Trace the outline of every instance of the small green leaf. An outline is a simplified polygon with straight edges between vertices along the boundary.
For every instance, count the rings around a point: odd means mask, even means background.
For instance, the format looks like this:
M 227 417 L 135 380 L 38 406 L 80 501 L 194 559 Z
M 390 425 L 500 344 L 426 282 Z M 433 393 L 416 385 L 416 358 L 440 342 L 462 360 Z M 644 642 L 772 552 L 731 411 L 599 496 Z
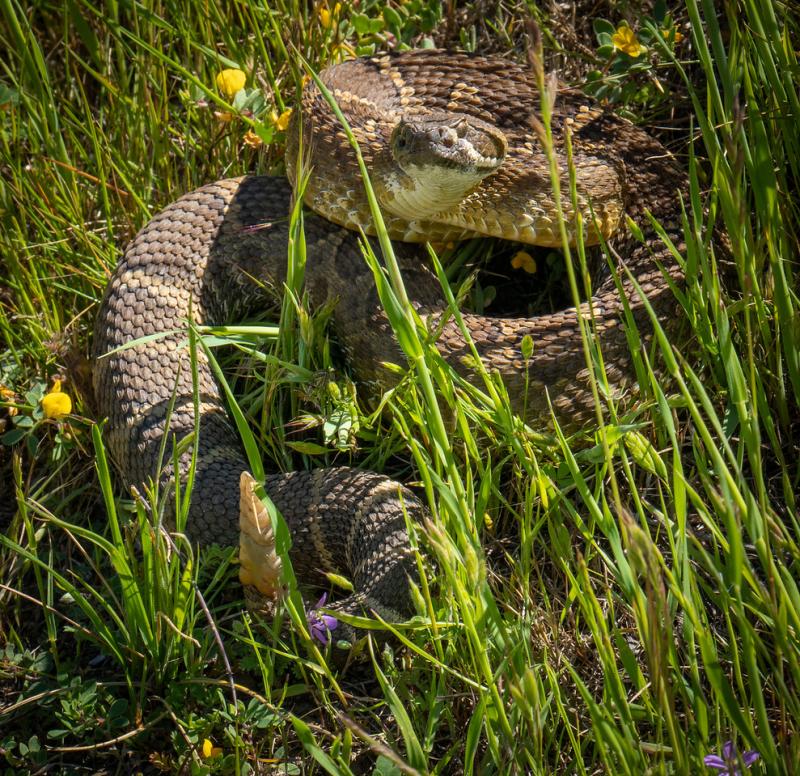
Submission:
M 375 766 L 372 772 L 373 776 L 399 776 L 402 772 L 397 765 L 388 758 L 383 755 L 379 755 L 376 761 Z
M 423 32 L 433 32 L 436 28 L 440 19 L 440 14 L 432 8 L 425 8 L 420 12 L 421 26 Z M 427 37 L 423 41 L 423 48 L 427 48 L 426 42 L 431 39 Z
M 360 35 L 367 35 L 370 31 L 370 19 L 366 14 L 356 13 L 351 15 L 350 19 L 356 32 Z
M 233 108 L 238 111 L 240 111 L 243 109 L 248 98 L 248 91 L 245 89 L 240 89 L 236 94 L 232 103 Z
M 26 435 L 27 431 L 21 428 L 15 428 L 0 436 L 0 443 L 9 447 L 16 444 Z
M 19 93 L 17 89 L 10 87 L 3 83 L 0 83 L 0 106 L 9 105 L 16 106 L 19 102 Z
M 602 34 L 610 37 L 612 35 L 616 32 L 615 26 L 607 20 L 600 18 L 593 21 L 593 28 L 596 35 L 599 41 Z
M 394 9 L 388 6 L 383 9 L 383 17 L 387 26 L 396 34 L 398 34 L 402 25 L 402 19 L 399 13 Z
M 255 125 L 254 130 L 257 136 L 261 139 L 264 144 L 268 144 L 272 142 L 275 129 L 273 124 L 264 124 L 260 123 Z
M 45 385 L 39 383 L 36 387 L 26 392 L 25 397 L 26 403 L 31 406 L 37 406 L 44 394 Z

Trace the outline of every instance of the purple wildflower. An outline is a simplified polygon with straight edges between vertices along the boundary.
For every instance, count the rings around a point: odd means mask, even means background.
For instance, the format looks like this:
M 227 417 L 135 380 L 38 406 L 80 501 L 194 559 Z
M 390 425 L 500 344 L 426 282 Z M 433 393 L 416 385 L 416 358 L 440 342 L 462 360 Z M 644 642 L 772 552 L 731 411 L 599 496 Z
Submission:
M 328 633 L 334 630 L 338 627 L 338 622 L 336 618 L 330 615 L 318 613 L 318 609 L 324 606 L 328 595 L 325 592 L 314 607 L 314 608 L 307 611 L 306 615 L 312 638 L 315 638 L 324 646 L 328 644 Z
M 723 745 L 722 752 L 722 756 L 711 754 L 704 757 L 704 763 L 707 767 L 712 768 L 718 771 L 718 776 L 742 776 L 742 772 L 738 767 L 740 762 L 739 755 L 733 742 L 729 740 Z M 760 753 L 752 749 L 741 753 L 741 761 L 747 770 L 760 758 Z

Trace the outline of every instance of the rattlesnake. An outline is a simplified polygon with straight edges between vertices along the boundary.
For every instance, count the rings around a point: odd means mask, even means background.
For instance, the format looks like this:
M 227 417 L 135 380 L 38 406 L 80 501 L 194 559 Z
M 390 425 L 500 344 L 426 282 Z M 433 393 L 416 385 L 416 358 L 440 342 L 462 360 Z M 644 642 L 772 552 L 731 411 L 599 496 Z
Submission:
M 474 362 L 416 243 L 488 235 L 544 245 L 561 244 L 546 155 L 538 138 L 539 95 L 530 72 L 504 60 L 434 51 L 414 51 L 346 62 L 323 71 L 322 78 L 346 114 L 358 140 L 393 239 L 412 301 L 423 320 L 439 330 L 437 345 L 444 357 L 468 379 L 474 378 Z M 137 486 L 155 476 L 172 393 L 171 433 L 180 440 L 194 429 L 191 363 L 186 348 L 185 318 L 210 324 L 228 321 L 265 302 L 265 285 L 279 290 L 284 281 L 292 191 L 286 180 L 250 176 L 216 182 L 182 197 L 152 219 L 130 245 L 108 286 L 97 318 L 94 353 L 97 359 L 94 387 L 101 412 L 109 418 L 104 435 L 125 483 Z M 566 138 L 570 134 L 581 219 L 587 244 L 609 238 L 620 266 L 630 272 L 665 325 L 674 319 L 674 297 L 666 277 L 682 281 L 681 269 L 647 217 L 650 212 L 680 252 L 682 247 L 680 197 L 686 190 L 686 177 L 658 142 L 572 89 L 557 88 L 551 129 L 562 182 L 562 202 L 574 241 L 576 216 L 569 195 Z M 391 381 L 381 363 L 405 361 L 381 308 L 354 229 L 375 232 L 353 150 L 319 90 L 309 82 L 289 134 L 287 165 L 290 181 L 311 169 L 304 200 L 318 215 L 306 214 L 306 288 L 315 305 L 335 298 L 334 330 L 358 379 L 372 385 Z M 381 475 L 345 468 L 268 475 L 264 487 L 287 521 L 293 536 L 292 562 L 300 578 L 308 581 L 324 567 L 351 576 L 357 592 L 339 604 L 343 611 L 358 612 L 371 607 L 394 619 L 410 612 L 409 579 L 415 579 L 415 562 L 408 546 L 405 519 L 421 520 L 424 508 L 410 492 Z M 491 319 L 465 312 L 463 319 L 486 366 L 501 373 L 513 404 L 533 422 L 545 424 L 553 407 L 556 417 L 573 425 L 592 415 L 593 405 L 577 315 L 592 321 L 613 394 L 622 395 L 631 379 L 629 347 L 622 324 L 623 304 L 615 279 L 607 272 L 597 280 L 589 303 L 532 319 Z M 209 367 L 199 358 L 200 432 L 188 532 L 200 542 L 236 543 L 238 536 L 239 478 L 247 466 Z M 651 329 L 647 311 L 625 270 L 619 280 L 635 322 L 645 334 Z M 173 332 L 126 349 L 113 350 L 137 338 L 161 332 Z M 521 343 L 526 334 L 532 337 L 533 355 L 523 359 Z M 159 475 L 165 486 L 175 475 L 168 462 Z M 626 216 L 639 226 L 636 238 L 625 225 Z M 186 474 L 189 452 L 180 458 L 181 475 Z

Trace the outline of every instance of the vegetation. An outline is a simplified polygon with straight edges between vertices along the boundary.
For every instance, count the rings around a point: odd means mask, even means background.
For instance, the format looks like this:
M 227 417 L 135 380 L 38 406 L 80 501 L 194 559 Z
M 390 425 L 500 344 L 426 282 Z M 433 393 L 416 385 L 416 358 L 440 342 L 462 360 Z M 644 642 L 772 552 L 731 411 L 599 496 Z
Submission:
M 573 21 L 512 3 L 363 2 L 307 5 L 291 0 L 230 4 L 161 0 L 150 4 L 2 1 L 0 81 L 0 334 L 0 641 L 0 761 L 8 773 L 67 772 L 88 762 L 97 772 L 286 773 L 668 773 L 800 773 L 800 523 L 800 330 L 798 310 L 798 22 L 784 3 L 765 0 L 692 1 L 638 15 L 630 3 L 611 4 L 592 32 L 581 4 Z M 416 536 L 429 571 L 420 592 L 420 615 L 384 648 L 366 646 L 362 662 L 335 671 L 303 630 L 266 626 L 245 613 L 230 549 L 201 552 L 157 530 L 146 508 L 115 488 L 92 404 L 86 357 L 96 307 L 122 248 L 157 209 L 205 182 L 254 170 L 280 172 L 287 113 L 296 100 L 301 57 L 317 70 L 333 60 L 391 46 L 445 44 L 524 58 L 525 20 L 535 14 L 550 66 L 662 136 L 692 175 L 692 200 L 685 203 L 687 290 L 677 294 L 687 323 L 671 343 L 661 331 L 640 359 L 641 397 L 619 409 L 598 396 L 601 425 L 572 436 L 528 428 L 506 408 L 501 387 L 488 374 L 484 390 L 462 390 L 431 344 L 392 302 L 402 283 L 381 287 L 382 299 L 415 369 L 376 413 L 331 357 L 321 312 L 285 302 L 269 319 L 280 326 L 238 331 L 264 355 L 240 363 L 221 357 L 266 466 L 297 468 L 349 462 L 419 484 L 433 522 Z M 711 238 L 714 227 L 728 235 L 733 266 L 720 267 Z M 482 276 L 468 294 L 476 308 L 490 303 L 496 289 Z M 465 265 L 465 247 L 446 270 L 456 281 Z M 308 430 L 300 439 L 287 431 L 299 418 Z

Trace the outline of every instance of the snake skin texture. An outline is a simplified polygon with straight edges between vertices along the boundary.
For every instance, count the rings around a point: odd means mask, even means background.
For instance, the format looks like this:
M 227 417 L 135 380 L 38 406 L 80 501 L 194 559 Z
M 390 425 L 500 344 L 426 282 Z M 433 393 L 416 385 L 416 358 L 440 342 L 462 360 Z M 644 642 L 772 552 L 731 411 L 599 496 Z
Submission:
M 193 391 L 185 319 L 215 325 L 241 318 L 280 291 L 285 278 L 291 186 L 281 179 L 252 176 L 217 182 L 187 194 L 154 217 L 135 238 L 110 281 L 98 315 L 95 334 L 95 392 L 101 414 L 107 416 L 106 439 L 125 484 L 139 486 L 155 476 L 167 487 L 176 476 L 169 463 L 159 470 L 159 449 L 168 430 L 165 461 L 170 462 L 172 445 L 194 431 Z M 508 140 L 507 158 L 451 211 L 410 220 L 388 212 L 387 223 L 396 247 L 410 297 L 422 318 L 441 329 L 437 344 L 444 357 L 467 379 L 474 378 L 470 349 L 449 315 L 436 279 L 424 264 L 425 250 L 414 242 L 492 235 L 546 246 L 560 243 L 547 163 L 534 127 L 540 104 L 529 72 L 507 61 L 438 52 L 410 52 L 337 65 L 321 74 L 356 132 L 368 167 L 379 173 L 388 163 L 384 150 L 394 125 L 404 110 L 416 115 L 426 110 L 460 112 L 498 127 Z M 572 90 L 558 90 L 552 128 L 565 192 L 567 188 L 566 133 L 570 132 L 579 193 L 577 205 L 589 243 L 608 236 L 620 268 L 630 272 L 667 328 L 675 318 L 675 300 L 666 278 L 682 282 L 681 269 L 652 226 L 648 214 L 657 219 L 678 250 L 682 250 L 680 195 L 686 191 L 686 178 L 662 146 L 641 131 Z M 409 579 L 417 577 L 405 527 L 405 514 L 420 521 L 424 508 L 408 490 L 384 477 L 348 468 L 268 475 L 265 488 L 286 519 L 293 536 L 292 562 L 302 581 L 313 581 L 321 570 L 336 570 L 353 580 L 356 592 L 337 606 L 356 614 L 371 607 L 391 619 L 410 613 Z M 320 214 L 305 216 L 307 251 L 306 288 L 314 305 L 337 299 L 332 324 L 356 378 L 371 385 L 393 382 L 381 362 L 406 363 L 379 302 L 353 228 L 374 232 L 352 151 L 315 86 L 305 87 L 300 119 L 292 128 L 286 159 L 291 181 L 302 164 L 312 166 L 305 202 Z M 591 319 L 614 396 L 622 397 L 632 385 L 629 348 L 621 322 L 623 299 L 608 270 L 597 278 L 591 299 L 580 306 L 527 320 L 463 316 L 485 365 L 502 375 L 514 407 L 534 423 L 547 424 L 551 403 L 558 418 L 572 426 L 594 417 L 577 316 Z M 201 355 L 198 373 L 200 408 L 197 466 L 188 531 L 199 542 L 229 544 L 238 542 L 239 476 L 248 467 L 211 371 Z M 622 291 L 644 336 L 652 329 L 640 296 L 623 271 Z M 532 359 L 524 360 L 519 347 L 526 334 L 535 342 Z M 393 193 L 378 180 L 375 188 L 391 210 Z M 637 239 L 624 227 L 626 215 L 638 225 L 643 239 Z M 117 351 L 136 338 L 160 333 L 164 336 Z M 183 452 L 177 475 L 184 478 L 191 454 Z M 568 217 L 577 218 L 567 193 L 563 203 Z M 167 430 L 168 407 L 175 398 Z
M 217 182 L 186 195 L 153 218 L 130 245 L 107 288 L 96 323 L 94 385 L 100 413 L 108 418 L 104 436 L 124 483 L 140 487 L 158 475 L 159 452 L 167 429 L 175 444 L 194 431 L 194 398 L 185 319 L 212 324 L 240 317 L 268 300 L 262 286 L 280 289 L 284 283 L 291 188 L 283 179 L 254 176 Z M 405 514 L 419 522 L 424 510 L 414 494 L 383 476 L 346 467 L 268 475 L 264 487 L 286 520 L 292 535 L 291 561 L 298 577 L 306 583 L 325 583 L 319 572 L 332 570 L 351 578 L 356 592 L 333 607 L 353 614 L 372 609 L 395 621 L 410 612 L 408 580 L 416 578 L 416 567 L 408 542 Z M 196 474 L 188 525 L 189 536 L 201 543 L 236 544 L 239 538 L 239 475 L 248 468 L 238 438 L 228 419 L 221 393 L 203 356 L 199 353 L 198 384 L 200 419 Z M 310 215 L 305 222 L 309 266 L 318 268 L 308 282 L 315 295 L 351 293 L 361 286 L 364 294 L 374 293 L 355 235 Z M 374 297 L 376 325 L 388 340 L 391 332 Z M 166 331 L 166 336 L 117 351 L 132 340 Z M 174 480 L 172 465 L 165 465 L 158 479 L 165 488 Z M 180 459 L 181 476 L 185 476 L 192 454 L 187 450 Z M 400 362 L 401 353 L 395 344 L 385 354 Z M 164 460 L 172 460 L 170 443 Z

